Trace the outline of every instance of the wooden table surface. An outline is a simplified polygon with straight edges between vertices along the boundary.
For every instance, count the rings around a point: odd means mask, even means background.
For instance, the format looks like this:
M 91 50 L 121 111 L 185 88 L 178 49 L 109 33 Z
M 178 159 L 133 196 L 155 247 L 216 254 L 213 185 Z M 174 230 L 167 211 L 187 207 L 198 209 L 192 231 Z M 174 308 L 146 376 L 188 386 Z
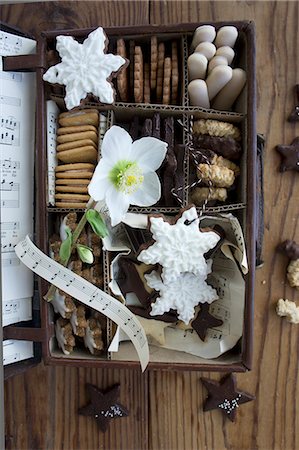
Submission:
M 219 410 L 203 414 L 202 407 L 206 392 L 200 381 L 201 373 L 148 371 L 144 376 L 137 370 L 98 370 L 39 366 L 6 382 L 6 428 L 8 449 L 86 450 L 103 449 L 139 450 L 248 449 L 299 449 L 299 384 L 298 380 L 299 326 L 289 324 L 275 314 L 275 302 L 281 297 L 299 301 L 298 292 L 287 286 L 285 274 L 287 259 L 274 249 L 281 240 L 289 238 L 299 241 L 298 215 L 299 195 L 299 174 L 294 172 L 278 173 L 279 157 L 274 148 L 276 144 L 289 144 L 299 133 L 299 123 L 293 125 L 285 120 L 294 106 L 293 86 L 299 82 L 298 28 L 299 18 L 299 2 L 255 2 L 251 1 L 225 2 L 156 2 L 152 1 L 132 2 L 77 2 L 73 1 L 6 5 L 1 7 L 1 20 L 32 33 L 47 29 L 54 29 L 116 25 L 162 24 L 206 21 L 255 20 L 257 36 L 257 129 L 266 136 L 265 163 L 265 210 L 264 265 L 256 273 L 253 371 L 237 375 L 238 387 L 256 395 L 256 401 L 241 405 L 236 424 L 225 419 Z M 130 410 L 130 417 L 112 422 L 109 431 L 104 435 L 99 432 L 94 420 L 77 415 L 78 407 L 84 405 L 86 399 L 85 382 L 90 382 L 104 388 L 115 382 L 121 382 L 121 400 Z M 219 380 L 220 374 L 203 374 Z

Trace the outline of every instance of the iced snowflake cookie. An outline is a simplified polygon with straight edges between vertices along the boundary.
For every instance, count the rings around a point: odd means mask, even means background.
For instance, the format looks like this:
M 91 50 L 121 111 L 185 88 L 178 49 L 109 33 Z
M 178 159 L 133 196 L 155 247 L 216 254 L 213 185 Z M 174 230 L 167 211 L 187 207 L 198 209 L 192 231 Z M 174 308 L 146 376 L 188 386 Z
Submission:
M 195 275 L 192 273 L 186 272 L 177 276 L 175 280 L 168 282 L 163 282 L 157 272 L 154 271 L 145 276 L 148 285 L 158 291 L 159 291 L 159 296 L 156 301 L 152 305 L 151 316 L 160 315 L 173 309 L 178 312 L 178 318 L 184 322 L 187 326 L 195 314 L 195 307 L 200 303 L 211 303 L 219 298 L 218 297 L 216 290 L 207 284 L 204 277 Z
M 88 35 L 88 38 L 81 44 L 70 36 L 58 36 L 56 47 L 62 61 L 54 66 L 50 67 L 44 75 L 43 79 L 51 83 L 58 83 L 66 86 L 66 91 L 65 102 L 68 110 L 80 105 L 80 101 L 86 97 L 89 93 L 97 96 L 102 103 L 113 104 L 115 91 L 111 82 L 111 78 L 117 76 L 118 71 L 127 64 L 127 60 L 118 55 L 109 54 L 105 53 L 108 46 L 108 40 L 104 32 L 103 28 L 99 27 Z
M 199 230 L 199 219 L 195 207 L 192 206 L 187 209 L 182 210 L 179 216 L 174 219 L 173 223 L 167 222 L 163 216 L 149 216 L 149 227 L 155 242 L 149 244 L 141 251 L 137 257 L 138 260 L 147 264 L 154 264 L 159 263 L 162 267 L 162 272 L 161 277 L 163 282 L 168 283 L 176 280 L 179 275 L 185 272 L 189 272 L 200 277 L 205 280 L 208 273 L 208 266 L 204 256 L 210 249 L 214 248 L 220 239 L 219 235 L 213 231 L 205 231 Z

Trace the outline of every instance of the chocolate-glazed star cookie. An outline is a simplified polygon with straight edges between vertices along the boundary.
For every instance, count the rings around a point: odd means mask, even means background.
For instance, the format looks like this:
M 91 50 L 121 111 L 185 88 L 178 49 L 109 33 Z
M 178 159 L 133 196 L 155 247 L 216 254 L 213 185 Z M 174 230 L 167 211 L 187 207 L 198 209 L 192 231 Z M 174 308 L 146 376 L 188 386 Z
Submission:
M 203 407 L 204 411 L 209 411 L 215 409 L 220 409 L 230 420 L 234 422 L 236 418 L 237 407 L 242 404 L 254 400 L 255 398 L 254 396 L 245 392 L 239 391 L 236 388 L 236 379 L 233 374 L 229 374 L 223 378 L 218 383 L 217 381 L 204 378 L 200 378 L 202 382 L 208 391 L 208 397 Z
M 87 389 L 90 395 L 91 402 L 86 406 L 82 408 L 78 411 L 80 415 L 91 416 L 95 418 L 101 431 L 105 432 L 107 429 L 111 420 L 116 418 L 128 416 L 129 414 L 127 409 L 117 402 L 119 395 L 120 389 L 120 385 L 116 385 L 111 388 L 105 392 L 90 384 L 87 384 Z
M 192 328 L 194 329 L 202 341 L 204 341 L 206 336 L 207 330 L 210 328 L 218 327 L 222 325 L 223 325 L 223 321 L 220 319 L 218 319 L 209 313 L 209 309 L 210 305 L 208 303 L 204 303 L 199 307 L 201 308 L 197 316 L 191 323 Z
M 293 141 L 291 145 L 280 145 L 276 146 L 276 150 L 280 153 L 283 159 L 281 164 L 280 167 L 280 171 L 283 172 L 288 170 L 292 170 L 299 171 L 299 137 L 296 137 Z
M 295 100 L 296 102 L 294 110 L 293 110 L 288 119 L 288 121 L 292 122 L 297 121 L 299 121 L 299 84 L 295 85 L 295 95 L 296 99 Z

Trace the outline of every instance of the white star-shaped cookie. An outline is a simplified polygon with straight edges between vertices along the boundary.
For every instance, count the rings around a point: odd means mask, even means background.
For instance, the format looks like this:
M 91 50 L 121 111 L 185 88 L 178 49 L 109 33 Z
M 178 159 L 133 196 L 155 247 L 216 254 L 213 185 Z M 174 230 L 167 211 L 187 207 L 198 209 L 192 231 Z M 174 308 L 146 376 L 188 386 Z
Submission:
M 204 255 L 206 253 L 216 245 L 220 238 L 218 234 L 213 231 L 199 231 L 199 220 L 195 206 L 188 209 L 184 210 L 182 214 L 173 225 L 166 221 L 161 217 L 150 217 L 150 231 L 152 232 L 155 242 L 147 248 L 141 251 L 137 259 L 147 264 L 154 264 L 159 263 L 162 267 L 162 280 L 168 283 L 175 280 L 181 273 L 190 272 L 201 277 L 205 280 L 209 271 Z
M 52 83 L 56 83 L 65 85 L 66 89 L 65 103 L 68 110 L 78 106 L 83 99 L 90 93 L 98 97 L 102 103 L 112 104 L 114 100 L 114 93 L 113 86 L 108 80 L 114 76 L 127 61 L 119 55 L 106 54 L 105 51 L 108 44 L 108 40 L 103 30 L 100 26 L 95 31 L 91 32 L 86 40 L 81 44 L 72 37 L 68 36 L 58 36 L 56 47 L 61 57 L 62 61 L 54 66 L 50 67 L 43 77 L 44 80 Z
M 194 307 L 201 303 L 211 303 L 219 298 L 215 289 L 208 285 L 204 279 L 191 273 L 184 273 L 177 276 L 175 280 L 168 282 L 163 282 L 157 272 L 154 271 L 145 276 L 148 285 L 159 292 L 159 296 L 154 303 L 151 304 L 152 308 L 150 313 L 152 316 L 161 315 L 173 309 L 178 312 L 178 318 L 188 325 L 190 321 L 195 315 L 195 311 Z

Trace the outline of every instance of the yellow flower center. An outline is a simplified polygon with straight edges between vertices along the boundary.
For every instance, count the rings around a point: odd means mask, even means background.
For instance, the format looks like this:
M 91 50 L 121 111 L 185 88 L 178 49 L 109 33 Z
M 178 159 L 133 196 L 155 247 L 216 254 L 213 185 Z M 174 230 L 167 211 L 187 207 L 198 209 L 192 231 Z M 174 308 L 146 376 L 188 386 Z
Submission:
M 143 182 L 144 178 L 142 171 L 136 162 L 121 160 L 114 167 L 110 172 L 109 177 L 112 182 L 117 189 L 127 194 L 131 194 L 135 192 Z

